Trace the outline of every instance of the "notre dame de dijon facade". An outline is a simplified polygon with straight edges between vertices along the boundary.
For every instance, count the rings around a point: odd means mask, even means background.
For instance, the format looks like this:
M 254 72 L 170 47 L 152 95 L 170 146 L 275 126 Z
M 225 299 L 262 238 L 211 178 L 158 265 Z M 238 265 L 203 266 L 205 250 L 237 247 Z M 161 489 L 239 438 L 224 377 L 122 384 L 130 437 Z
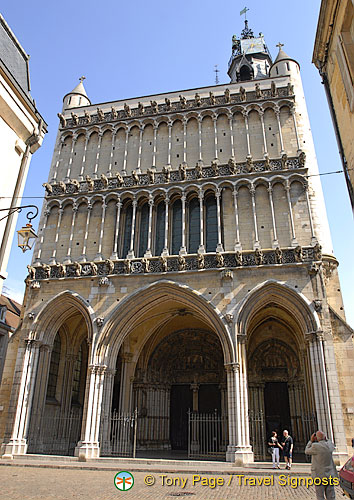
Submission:
M 243 464 L 265 458 L 268 432 L 287 428 L 295 439 L 295 458 L 300 457 L 311 432 L 319 428 L 336 444 L 336 459 L 341 462 L 349 451 L 350 438 L 354 435 L 353 350 L 352 330 L 346 323 L 321 186 L 298 63 L 286 54 L 281 45 L 274 63 L 261 34 L 256 37 L 246 24 L 240 38 L 233 36 L 229 69 L 230 83 L 92 105 L 81 81 L 64 99 L 58 133 L 39 228 L 39 236 L 27 279 L 24 321 L 10 343 L 1 388 L 2 419 L 1 424 L 2 452 L 5 456 L 32 453 L 74 455 L 81 459 L 125 455 L 133 439 L 126 422 L 134 428 L 137 453 L 163 457 L 188 451 L 189 457 L 216 457 Z

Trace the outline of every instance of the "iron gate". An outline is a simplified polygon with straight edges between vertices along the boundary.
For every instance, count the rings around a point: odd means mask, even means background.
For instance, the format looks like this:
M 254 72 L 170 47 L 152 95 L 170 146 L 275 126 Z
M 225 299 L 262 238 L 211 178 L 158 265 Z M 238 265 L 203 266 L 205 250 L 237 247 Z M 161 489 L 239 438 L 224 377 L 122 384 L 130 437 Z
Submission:
M 254 460 L 262 461 L 266 460 L 267 454 L 266 450 L 266 446 L 265 425 L 264 414 L 262 410 L 258 411 L 250 410 L 249 413 L 250 443 L 254 454 Z
M 137 409 L 132 413 L 117 412 L 115 411 L 110 415 L 102 417 L 101 437 L 103 433 L 110 438 L 107 440 L 102 440 L 101 445 L 101 456 L 136 457 L 137 419 L 138 414 Z
M 226 449 L 228 441 L 228 425 L 227 416 L 218 414 L 217 411 L 210 413 L 201 413 L 188 411 L 188 458 L 213 458 L 220 459 L 225 458 Z

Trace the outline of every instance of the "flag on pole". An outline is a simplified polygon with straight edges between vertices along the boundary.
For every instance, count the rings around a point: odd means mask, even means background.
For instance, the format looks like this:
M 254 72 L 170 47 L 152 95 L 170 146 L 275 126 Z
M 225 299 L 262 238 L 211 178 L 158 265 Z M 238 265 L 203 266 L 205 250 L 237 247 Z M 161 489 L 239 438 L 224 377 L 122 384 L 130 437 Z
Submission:
M 240 11 L 240 15 L 246 14 L 247 10 L 250 10 L 246 8 L 248 7 L 245 7 L 244 9 Z

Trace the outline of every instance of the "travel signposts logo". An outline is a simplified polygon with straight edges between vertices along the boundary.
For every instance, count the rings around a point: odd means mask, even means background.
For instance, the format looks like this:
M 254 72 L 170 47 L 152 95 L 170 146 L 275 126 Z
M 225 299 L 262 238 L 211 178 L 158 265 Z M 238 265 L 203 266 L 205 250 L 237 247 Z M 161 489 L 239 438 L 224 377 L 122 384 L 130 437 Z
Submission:
M 129 472 L 125 471 L 120 471 L 115 475 L 114 479 L 114 483 L 117 489 L 122 491 L 126 491 L 132 488 L 134 484 L 134 479 L 133 475 Z

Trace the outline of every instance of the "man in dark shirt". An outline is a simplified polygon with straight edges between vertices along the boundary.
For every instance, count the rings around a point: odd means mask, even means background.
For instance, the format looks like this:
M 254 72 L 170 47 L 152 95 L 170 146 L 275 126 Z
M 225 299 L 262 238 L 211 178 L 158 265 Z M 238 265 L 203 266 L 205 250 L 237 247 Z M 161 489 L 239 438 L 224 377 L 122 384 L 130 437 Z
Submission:
M 293 443 L 293 439 L 292 438 L 289 434 L 287 430 L 283 430 L 283 441 L 281 444 L 283 447 L 283 452 L 286 463 L 286 469 L 290 470 L 292 462 Z

